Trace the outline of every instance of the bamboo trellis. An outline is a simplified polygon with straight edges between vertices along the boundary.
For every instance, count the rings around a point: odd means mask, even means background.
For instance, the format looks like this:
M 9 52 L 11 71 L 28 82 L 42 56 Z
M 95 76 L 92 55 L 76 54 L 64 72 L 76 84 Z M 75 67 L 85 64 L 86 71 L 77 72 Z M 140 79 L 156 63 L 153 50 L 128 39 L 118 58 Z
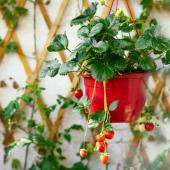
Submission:
M 32 71 L 20 43 L 15 29 L 10 27 L 5 20 L 8 30 L 5 36 L 2 47 L 1 45 L 0 48 L 0 61 L 1 63 L 5 55 L 4 54 L 4 50 L 9 41 L 12 40 L 16 43 L 17 47 L 17 51 L 19 58 L 21 61 L 25 72 L 28 78 L 28 83 L 33 83 L 38 77 L 41 68 L 44 61 L 45 60 L 48 53 L 47 48 L 51 42 L 54 36 L 57 32 L 60 24 L 62 20 L 63 16 L 68 4 L 69 4 L 69 0 L 62 0 L 59 10 L 55 19 L 54 22 L 52 22 L 47 11 L 45 6 L 42 0 L 37 0 L 37 3 L 39 7 L 49 31 L 48 37 L 42 50 L 39 56 L 38 57 L 35 69 Z M 42 119 L 46 124 L 48 128 L 49 132 L 49 139 L 54 140 L 59 127 L 65 112 L 65 110 L 61 109 L 56 119 L 53 124 L 50 118 L 45 115 L 42 109 L 40 109 L 40 114 Z M 166 77 L 159 77 L 157 73 L 153 73 L 152 76 L 156 84 L 156 86 L 154 92 L 153 92 L 155 96 L 159 96 L 163 94 L 161 99 L 164 107 L 166 111 L 170 112 L 170 105 L 164 91 L 162 92 L 164 89 Z M 131 4 L 129 0 L 124 0 L 124 3 L 127 9 L 129 15 L 134 21 L 135 17 L 135 14 Z M 105 7 L 101 16 L 104 17 L 108 15 L 114 3 L 114 0 L 108 0 L 107 2 L 107 6 Z M 79 77 L 71 73 L 68 76 L 71 82 L 71 88 L 75 87 L 78 83 L 79 81 Z M 64 52 L 60 52 L 59 55 L 62 61 L 62 62 L 66 62 L 67 58 Z M 140 142 L 141 141 L 135 138 L 132 141 L 131 146 L 135 145 L 137 147 L 139 144 Z M 19 0 L 18 5 L 18 6 L 23 7 L 25 6 L 26 0 Z M 10 138 L 13 138 L 14 130 L 10 131 L 10 132 L 6 129 L 7 136 L 10 136 Z M 156 104 L 156 102 L 154 97 L 153 97 L 150 103 L 153 108 Z M 42 98 L 36 103 L 40 106 L 44 105 L 45 104 Z M 89 4 L 87 0 L 83 0 L 83 4 L 86 9 L 89 5 Z M 149 163 L 149 159 L 147 157 L 146 152 L 143 151 L 143 156 Z M 26 104 L 21 102 L 20 105 L 22 109 L 24 109 Z M 134 155 L 129 150 L 128 156 L 132 158 Z M 69 98 L 72 94 L 71 89 L 68 94 Z M 30 94 L 29 93 L 28 89 L 23 93 L 28 94 Z M 9 141 L 6 137 L 5 141 Z M 6 144 L 9 142 L 5 142 Z

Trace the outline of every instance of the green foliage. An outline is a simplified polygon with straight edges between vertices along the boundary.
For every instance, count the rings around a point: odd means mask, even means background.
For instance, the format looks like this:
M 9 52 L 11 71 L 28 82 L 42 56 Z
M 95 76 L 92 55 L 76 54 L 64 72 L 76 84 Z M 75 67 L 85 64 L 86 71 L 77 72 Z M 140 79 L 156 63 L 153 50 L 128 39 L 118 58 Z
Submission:
M 162 62 L 165 64 L 170 64 L 170 51 L 169 49 L 166 53 L 166 55 L 162 58 Z
M 81 15 L 75 18 L 71 21 L 71 26 L 74 25 L 78 25 L 83 23 L 87 21 L 88 20 L 92 19 L 95 14 L 97 9 L 97 5 L 99 4 L 96 3 L 92 3 L 92 5 L 88 8 L 83 11 Z
M 60 62 L 59 64 L 58 60 L 54 59 L 55 60 L 51 60 L 45 61 L 45 64 L 44 64 L 40 73 L 40 77 L 43 78 L 47 75 L 51 77 L 53 77 L 58 73 L 60 66 Z
M 14 113 L 15 112 L 19 112 L 20 110 L 19 106 L 18 99 L 15 100 L 10 102 L 7 107 L 6 106 L 4 110 L 3 114 L 4 112 L 4 117 L 7 119 L 11 118 L 11 117 Z
M 78 101 L 79 102 L 74 105 L 74 111 L 77 111 L 75 112 L 80 111 L 82 113 L 84 113 L 85 109 L 86 111 L 90 105 L 92 101 L 87 98 L 87 96 L 85 96 L 81 97 L 82 98 Z
M 17 4 L 18 1 L 14 0 L 0 0 L 0 4 L 3 14 L 3 15 L 9 26 L 14 27 L 18 26 L 17 25 L 18 17 L 21 16 L 26 15 L 28 11 L 26 8 L 22 7 L 18 7 Z
M 71 132 L 73 130 L 83 130 L 83 127 L 80 125 L 75 124 L 70 127 L 63 130 L 65 131 L 61 133 L 59 133 L 60 138 L 61 137 L 63 136 L 66 141 L 70 143 L 72 138 L 71 137 L 70 131 Z
M 3 40 L 0 36 L 0 45 L 2 45 L 3 41 Z
M 90 73 L 94 79 L 99 80 L 107 80 L 113 78 L 121 73 L 132 72 L 146 72 L 156 70 L 157 66 L 155 60 L 160 60 L 164 64 L 169 64 L 169 56 L 170 40 L 163 37 L 158 34 L 159 30 L 157 24 L 155 20 L 151 20 L 150 27 L 143 32 L 139 37 L 135 36 L 132 36 L 134 31 L 142 32 L 144 28 L 146 17 L 147 19 L 147 11 L 144 12 L 140 18 L 132 22 L 130 18 L 124 15 L 123 11 L 119 10 L 114 12 L 105 18 L 99 18 L 95 17 L 92 21 L 91 18 L 95 15 L 97 8 L 97 4 L 92 2 L 92 5 L 88 8 L 79 16 L 75 18 L 71 21 L 71 25 L 81 25 L 77 32 L 77 36 L 80 38 L 81 42 L 77 46 L 71 53 L 67 63 L 61 64 L 58 73 L 61 75 L 65 75 L 73 71 L 78 71 L 80 70 L 84 73 Z M 57 35 L 54 40 L 48 48 L 49 51 L 56 51 L 67 50 L 68 40 L 65 34 L 63 35 Z M 145 9 L 149 7 L 152 3 L 151 1 L 146 1 L 142 0 L 141 3 Z M 152 54 L 156 54 L 156 59 L 153 58 L 152 59 Z M 87 63 L 85 67 L 81 67 L 83 63 Z
M 145 9 L 146 8 L 152 7 L 153 3 L 153 0 L 141 0 L 141 3 Z
M 94 113 L 93 113 L 89 116 L 88 127 L 91 128 L 97 128 L 102 121 L 103 121 L 105 116 L 105 112 L 103 111 L 98 111 Z
M 53 41 L 51 45 L 48 47 L 48 51 L 52 52 L 56 52 L 61 51 L 68 48 L 68 40 L 66 34 L 59 34 L 58 36 L 57 34 Z
M 71 99 L 61 96 L 61 95 L 57 97 L 56 103 L 50 106 L 44 105 L 46 106 L 37 106 L 37 101 L 41 95 L 43 88 L 38 86 L 38 81 L 33 82 L 32 84 L 28 84 L 22 89 L 31 92 L 26 95 L 22 95 L 18 97 L 14 100 L 9 103 L 8 106 L 0 110 L 0 114 L 7 120 L 6 123 L 9 128 L 11 127 L 11 121 L 13 126 L 14 127 L 24 132 L 26 135 L 17 140 L 16 140 L 5 147 L 5 153 L 7 159 L 11 155 L 14 150 L 21 146 L 29 149 L 29 146 L 32 145 L 37 153 L 36 163 L 29 168 L 27 167 L 30 170 L 46 170 L 50 169 L 59 170 L 76 170 L 80 168 L 83 170 L 88 170 L 87 166 L 80 162 L 75 163 L 70 169 L 62 165 L 60 161 L 61 161 L 67 158 L 63 155 L 62 146 L 63 140 L 68 141 L 66 142 L 71 142 L 72 138 L 72 131 L 82 131 L 83 127 L 78 124 L 74 124 L 60 132 L 56 134 L 57 136 L 57 140 L 49 140 L 46 134 L 44 123 L 37 121 L 34 116 L 37 112 L 38 108 L 42 111 L 48 116 L 50 116 L 51 112 L 55 111 L 57 105 L 61 109 L 65 109 L 71 106 L 73 107 L 78 104 Z M 21 114 L 18 121 L 14 122 L 12 118 L 14 114 L 18 113 L 22 113 L 21 109 L 19 104 L 21 101 L 26 103 L 29 108 L 30 106 L 31 110 L 31 117 L 29 118 L 25 117 L 25 114 Z M 14 159 L 11 165 L 12 169 L 18 170 L 22 167 L 19 160 Z M 24 125 L 19 123 L 19 121 L 24 121 Z M 82 101 L 84 104 L 85 106 L 85 101 Z M 25 126 L 25 122 L 26 124 L 28 126 Z
M 112 111 L 113 111 L 118 107 L 119 101 L 118 100 L 113 102 L 112 102 L 109 107 L 109 110 Z
M 21 165 L 19 160 L 17 159 L 13 159 L 12 162 L 11 166 L 13 170 L 14 169 L 17 170 L 21 168 Z
M 12 53 L 17 51 L 17 47 L 15 43 L 16 42 L 9 42 L 6 47 L 5 50 L 6 53 Z
M 26 15 L 28 11 L 26 8 L 20 7 L 16 7 L 15 10 L 18 15 Z

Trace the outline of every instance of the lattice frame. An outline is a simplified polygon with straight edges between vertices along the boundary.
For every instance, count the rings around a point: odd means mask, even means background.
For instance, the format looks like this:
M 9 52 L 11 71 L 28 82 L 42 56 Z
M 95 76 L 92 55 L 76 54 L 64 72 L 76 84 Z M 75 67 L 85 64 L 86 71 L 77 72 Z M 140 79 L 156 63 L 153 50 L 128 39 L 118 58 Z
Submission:
M 61 23 L 64 12 L 69 2 L 69 0 L 62 0 L 62 2 L 60 6 L 58 14 L 55 19 L 55 20 L 52 24 L 52 22 L 48 14 L 48 12 L 42 1 L 43 0 L 37 0 L 38 5 L 42 14 L 49 31 L 48 37 L 42 50 L 42 51 L 38 57 L 38 58 L 35 69 L 32 71 L 29 65 L 27 60 L 16 33 L 14 28 L 11 29 L 9 25 L 8 25 L 6 21 L 5 22 L 8 28 L 8 30 L 6 34 L 4 39 L 3 44 L 0 48 L 0 64 L 4 56 L 4 50 L 6 46 L 11 39 L 16 43 L 17 47 L 17 52 L 20 59 L 24 68 L 24 70 L 28 78 L 28 83 L 33 83 L 38 77 L 38 75 L 43 63 L 46 58 L 48 52 L 47 49 L 48 46 L 51 42 L 54 36 L 58 30 L 60 23 Z M 45 113 L 40 108 L 40 114 L 43 121 L 45 122 L 49 132 L 49 139 L 51 140 L 55 140 L 55 137 L 65 112 L 64 108 L 60 110 L 58 115 L 54 123 L 52 123 L 51 119 L 45 115 Z M 159 77 L 157 73 L 152 73 L 153 80 L 154 80 L 156 84 L 156 89 L 155 87 L 154 94 L 155 96 L 159 96 L 163 94 L 161 99 L 166 111 L 170 112 L 170 105 L 164 91 L 162 93 L 162 89 L 164 90 L 165 83 L 166 77 Z M 124 3 L 128 12 L 128 13 L 132 20 L 134 20 L 135 16 L 134 11 L 131 4 L 128 0 L 124 0 Z M 71 88 L 76 87 L 79 81 L 79 77 L 71 73 L 68 76 L 71 82 Z M 108 0 L 107 2 L 107 6 L 106 8 L 105 6 L 102 15 L 103 18 L 109 14 L 110 10 L 108 7 L 112 7 L 114 3 L 114 0 Z M 6 144 L 12 141 L 8 141 L 8 138 L 13 139 L 14 130 L 10 131 L 6 128 L 6 137 L 4 140 L 4 144 Z M 132 146 L 136 146 L 136 147 L 140 144 L 141 140 L 134 137 L 130 145 L 130 149 Z M 64 52 L 60 52 L 59 54 L 62 61 L 62 62 L 66 62 L 67 58 Z M 143 149 L 142 155 L 146 162 L 149 162 L 149 159 L 145 151 Z M 19 0 L 18 5 L 20 7 L 24 7 L 26 2 L 26 0 Z M 41 106 L 45 104 L 42 98 L 37 101 L 37 105 Z M 150 103 L 150 104 L 153 108 L 156 104 L 155 98 L 153 97 Z M 136 152 L 133 153 L 129 150 L 127 157 L 132 158 L 134 157 L 135 153 Z M 83 4 L 85 8 L 89 6 L 89 4 L 87 0 L 83 0 Z M 21 101 L 20 105 L 23 110 L 26 104 L 22 102 Z M 69 98 L 72 94 L 71 89 L 68 94 Z M 28 94 L 30 94 L 29 93 L 28 89 L 23 93 Z M 2 122 L 5 126 L 3 119 Z

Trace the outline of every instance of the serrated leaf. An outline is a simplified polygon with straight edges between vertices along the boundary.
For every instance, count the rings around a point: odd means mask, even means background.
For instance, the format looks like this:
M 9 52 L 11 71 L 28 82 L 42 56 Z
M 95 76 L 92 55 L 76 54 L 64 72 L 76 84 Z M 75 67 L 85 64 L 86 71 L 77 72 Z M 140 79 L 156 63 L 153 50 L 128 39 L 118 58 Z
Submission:
M 82 26 L 77 32 L 78 37 L 81 39 L 85 39 L 89 37 L 89 32 L 90 34 L 89 28 L 86 26 Z
M 154 61 L 151 57 L 147 56 L 143 56 L 145 57 L 142 57 L 140 64 L 140 68 L 141 66 L 142 70 L 147 71 L 155 70 L 156 69 L 156 65 Z
M 117 101 L 112 102 L 109 107 L 110 112 L 111 111 L 113 111 L 118 107 L 119 101 L 120 100 L 115 100 Z
M 97 128 L 99 125 L 98 121 L 90 119 L 88 122 L 88 127 L 91 128 Z
M 109 46 L 108 42 L 104 41 L 101 41 L 97 42 L 93 42 L 93 45 L 94 49 L 93 50 L 98 53 L 103 53 L 107 51 L 109 47 Z
M 59 69 L 59 74 L 62 75 L 66 75 L 67 74 L 71 71 L 73 71 L 73 70 L 77 65 L 77 60 L 73 59 L 74 60 L 71 60 L 61 65 Z
M 99 80 L 107 80 L 112 78 L 113 76 L 114 78 L 114 72 L 112 68 L 109 68 L 111 67 L 107 64 L 103 62 L 98 62 L 96 61 L 91 67 L 91 73 L 94 79 Z
M 49 47 L 48 45 L 48 51 L 53 52 L 58 52 L 64 50 L 68 48 L 68 39 L 66 35 L 67 34 L 59 34 L 57 35 L 56 35 L 53 41 Z
M 83 23 L 86 22 L 86 21 L 91 19 L 95 15 L 97 8 L 98 3 L 94 3 L 94 1 L 89 8 L 85 9 L 82 13 L 82 14 L 75 18 L 71 20 L 71 26 L 74 25 L 78 25 Z
M 108 124 L 104 124 L 104 129 L 105 131 L 109 131 L 113 130 L 113 129 L 110 123 L 106 123 Z
M 165 64 L 170 64 L 170 51 L 169 49 L 166 53 L 165 57 L 163 59 L 162 57 L 162 62 Z
M 126 67 L 126 60 L 124 58 L 115 56 L 112 60 L 112 61 L 109 62 L 110 69 L 111 67 L 113 71 L 118 71 L 116 72 L 120 71 L 124 71 Z
M 152 38 L 154 37 L 155 31 L 156 28 L 154 27 L 152 27 L 144 31 L 142 35 L 137 39 L 136 44 L 136 48 L 139 49 L 146 49 L 151 47 L 152 45 Z
M 97 23 L 97 24 L 93 26 L 90 32 L 89 36 L 92 37 L 101 32 L 103 28 L 103 24 L 101 23 Z
M 161 37 L 154 37 L 152 41 L 152 47 L 157 51 L 158 51 L 162 52 L 167 50 L 170 46 L 170 41 L 165 38 Z
M 58 72 L 61 64 L 59 63 L 57 59 L 52 59 L 54 60 L 49 60 L 44 62 L 43 66 L 40 73 L 40 77 L 43 78 L 47 75 L 51 77 L 54 77 Z
M 90 128 L 94 128 L 98 127 L 99 124 L 103 121 L 105 114 L 105 112 L 103 111 L 98 111 L 96 112 L 91 114 L 89 117 L 88 127 Z

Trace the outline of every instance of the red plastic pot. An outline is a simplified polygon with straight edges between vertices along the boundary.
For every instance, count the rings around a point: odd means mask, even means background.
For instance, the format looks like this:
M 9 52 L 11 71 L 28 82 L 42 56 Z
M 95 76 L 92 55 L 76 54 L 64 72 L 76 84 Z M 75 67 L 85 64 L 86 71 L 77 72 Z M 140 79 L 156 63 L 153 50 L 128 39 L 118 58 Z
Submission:
M 106 91 L 107 101 L 108 107 L 114 100 L 119 100 L 119 104 L 116 110 L 110 112 L 111 116 L 110 123 L 117 122 L 130 122 L 136 120 L 140 115 L 145 103 L 145 83 L 148 77 L 148 73 L 130 73 L 128 74 L 124 74 L 120 76 L 114 78 L 107 81 L 106 86 Z M 96 83 L 96 87 L 91 107 L 91 111 L 94 112 L 105 109 L 104 108 L 104 95 L 103 82 L 101 81 L 97 81 Z M 92 95 L 94 87 L 95 80 L 90 76 L 83 76 L 86 94 L 88 98 L 88 99 L 92 99 Z

